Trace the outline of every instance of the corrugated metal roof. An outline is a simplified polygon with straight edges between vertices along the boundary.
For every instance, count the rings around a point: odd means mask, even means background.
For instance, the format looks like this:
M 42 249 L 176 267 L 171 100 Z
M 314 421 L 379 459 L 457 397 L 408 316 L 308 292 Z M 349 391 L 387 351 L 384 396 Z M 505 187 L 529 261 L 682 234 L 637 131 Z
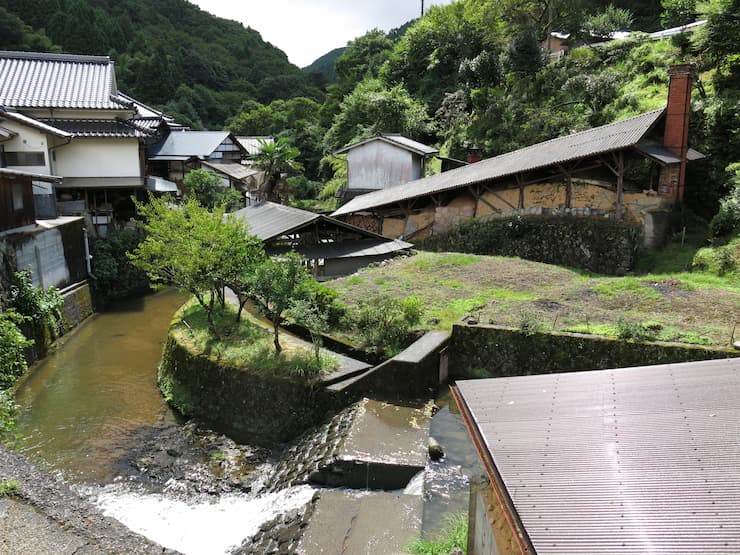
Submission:
M 51 119 L 50 118 L 37 120 L 45 124 L 64 131 L 76 137 L 99 137 L 122 138 L 138 138 L 150 135 L 139 128 L 132 125 L 127 121 L 114 119 Z
M 635 146 L 636 149 L 646 155 L 664 164 L 680 163 L 681 158 L 664 148 L 661 144 L 656 141 L 640 141 Z M 692 148 L 688 148 L 686 156 L 687 160 L 692 161 L 703 159 L 706 156 Z
M 352 149 L 370 142 L 378 140 L 399 146 L 405 149 L 423 156 L 428 156 L 439 152 L 438 149 L 429 146 L 405 137 L 397 134 L 385 134 L 379 133 L 374 136 L 352 144 L 336 151 L 335 154 L 340 154 L 345 153 Z
M 245 149 L 250 156 L 257 154 L 261 151 L 260 141 L 269 144 L 274 143 L 274 138 L 269 136 L 237 136 L 236 139 Z
M 85 109 L 121 109 L 130 105 L 118 95 L 113 64 L 108 57 L 75 55 L 0 51 L 0 105 L 17 108 L 62 108 Z
M 233 213 L 238 220 L 248 223 L 250 233 L 265 241 L 278 237 L 321 218 L 319 214 L 271 202 L 265 202 L 258 205 L 248 206 Z
M 216 150 L 219 145 L 229 137 L 230 133 L 225 131 L 178 131 L 176 130 L 171 132 L 160 142 L 153 146 L 150 150 L 150 160 L 159 159 L 168 159 L 164 157 L 194 157 L 205 158 L 209 156 Z
M 64 130 L 44 122 L 16 112 L 0 111 L 0 120 L 7 119 L 36 129 L 49 134 L 63 138 L 71 138 L 72 134 Z
M 413 245 L 399 240 L 394 240 L 374 238 L 361 239 L 302 246 L 298 246 L 294 249 L 307 259 L 319 259 L 350 258 L 370 256 L 380 256 L 412 248 Z
M 539 554 L 656 553 L 740 553 L 740 358 L 612 370 L 463 381 L 456 384 L 534 548 Z
M 334 212 L 335 216 L 366 210 L 398 202 L 508 176 L 522 172 L 531 171 L 556 164 L 588 157 L 633 146 L 649 131 L 663 114 L 664 108 L 646 113 L 624 120 L 541 143 L 465 166 L 380 191 L 358 196 Z
M 228 176 L 234 179 L 241 180 L 247 179 L 251 177 L 257 176 L 263 173 L 261 170 L 255 169 L 245 165 L 234 163 L 223 163 L 208 161 L 203 161 L 202 165 Z

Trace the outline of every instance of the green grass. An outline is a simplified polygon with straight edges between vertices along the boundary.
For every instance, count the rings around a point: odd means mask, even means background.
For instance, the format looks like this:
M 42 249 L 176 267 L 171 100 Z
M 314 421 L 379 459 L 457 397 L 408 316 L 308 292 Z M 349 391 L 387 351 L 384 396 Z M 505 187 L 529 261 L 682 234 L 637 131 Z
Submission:
M 442 253 L 437 256 L 432 256 L 418 255 L 409 266 L 423 271 L 437 268 L 443 266 L 465 266 L 477 263 L 479 260 L 479 256 L 460 253 Z
M 462 549 L 465 554 L 467 550 L 468 520 L 467 515 L 463 513 L 455 516 L 448 521 L 446 528 L 442 531 L 438 537 L 428 540 L 419 539 L 411 543 L 407 548 L 409 552 L 415 555 L 448 555 L 453 549 L 458 548 Z
M 324 372 L 330 372 L 338 367 L 338 359 L 323 352 L 317 361 L 313 351 L 299 346 L 283 332 L 280 337 L 282 352 L 277 354 L 273 346 L 273 337 L 271 331 L 257 324 L 247 313 L 243 311 L 241 323 L 235 321 L 235 308 L 230 305 L 215 311 L 214 318 L 220 336 L 217 340 L 209 331 L 206 314 L 202 307 L 193 299 L 184 305 L 177 314 L 174 329 L 193 350 L 204 353 L 224 363 L 261 373 L 307 378 L 315 377 Z
M 352 276 L 348 278 L 347 283 L 352 286 L 354 286 L 361 285 L 366 283 L 366 281 L 364 278 L 357 276 Z
M 18 482 L 13 479 L 9 480 L 4 480 L 0 481 L 0 497 L 11 496 L 18 494 Z

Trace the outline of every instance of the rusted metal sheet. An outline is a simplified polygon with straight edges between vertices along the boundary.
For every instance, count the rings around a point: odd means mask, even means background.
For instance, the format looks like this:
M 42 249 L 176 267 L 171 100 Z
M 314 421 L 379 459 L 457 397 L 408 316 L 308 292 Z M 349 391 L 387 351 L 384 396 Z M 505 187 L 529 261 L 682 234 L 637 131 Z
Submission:
M 460 395 L 483 442 L 482 450 L 494 466 L 537 553 L 740 553 L 740 409 L 740 359 L 721 360 L 612 370 L 464 381 L 457 384 Z

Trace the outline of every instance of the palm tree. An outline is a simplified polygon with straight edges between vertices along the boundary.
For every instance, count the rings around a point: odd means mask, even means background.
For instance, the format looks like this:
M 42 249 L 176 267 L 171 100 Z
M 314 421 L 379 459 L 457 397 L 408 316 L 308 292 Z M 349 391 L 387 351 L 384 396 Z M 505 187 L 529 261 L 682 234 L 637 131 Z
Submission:
M 292 172 L 298 172 L 303 170 L 303 166 L 295 160 L 300 154 L 299 150 L 292 146 L 285 138 L 278 138 L 272 144 L 259 139 L 260 151 L 254 158 L 256 164 L 265 174 L 264 182 L 260 187 L 260 197 L 265 200 L 280 202 L 280 185 L 283 179 L 283 175 Z

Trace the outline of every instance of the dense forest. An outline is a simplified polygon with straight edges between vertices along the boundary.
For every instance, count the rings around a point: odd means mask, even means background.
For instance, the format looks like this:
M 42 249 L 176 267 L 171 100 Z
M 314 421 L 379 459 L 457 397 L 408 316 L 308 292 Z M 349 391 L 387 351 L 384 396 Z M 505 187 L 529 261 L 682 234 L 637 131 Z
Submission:
M 218 128 L 237 111 L 246 98 L 268 103 L 275 99 L 302 96 L 322 100 L 321 81 L 291 64 L 283 52 L 262 40 L 258 32 L 237 22 L 215 17 L 184 0 L 160 0 L 153 2 L 142 0 L 0 0 L 0 48 L 57 51 L 80 54 L 109 55 L 116 63 L 119 86 L 123 91 L 145 102 L 162 106 L 184 123 L 197 127 Z
M 443 155 L 462 158 L 472 146 L 489 156 L 640 113 L 665 104 L 669 66 L 679 61 L 697 64 L 691 136 L 692 146 L 710 155 L 706 162 L 692 164 L 688 200 L 695 211 L 708 218 L 716 211 L 718 201 L 740 177 L 740 15 L 740 0 L 618 0 L 462 0 L 429 9 L 425 16 L 391 32 L 373 30 L 321 58 L 304 73 L 289 63 L 283 53 L 264 43 L 256 31 L 209 15 L 183 0 L 164 0 L 154 3 L 133 0 L 0 0 L 0 47 L 108 54 L 116 60 L 121 89 L 165 109 L 184 123 L 213 128 L 224 127 L 238 133 L 282 136 L 299 148 L 306 174 L 292 183 L 299 197 L 322 197 L 327 208 L 345 179 L 346 164 L 329 153 L 346 144 L 376 132 L 397 132 L 440 147 Z M 627 29 L 649 32 L 701 19 L 709 22 L 693 33 L 657 41 L 637 32 L 626 40 L 607 42 L 613 31 Z M 548 60 L 540 46 L 552 30 L 570 34 L 571 53 L 557 61 Z

